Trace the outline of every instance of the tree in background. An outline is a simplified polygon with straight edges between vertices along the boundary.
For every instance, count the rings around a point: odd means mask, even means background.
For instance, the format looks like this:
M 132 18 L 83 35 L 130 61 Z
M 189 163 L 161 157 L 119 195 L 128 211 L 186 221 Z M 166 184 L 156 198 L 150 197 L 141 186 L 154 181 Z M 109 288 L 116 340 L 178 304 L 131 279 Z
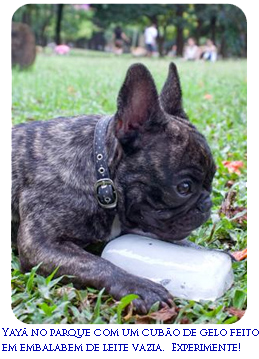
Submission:
M 59 45 L 61 44 L 61 35 L 60 37 L 61 29 L 61 25 L 63 14 L 64 4 L 58 4 L 57 7 L 57 18 L 56 23 L 55 40 L 56 44 Z
M 181 56 L 183 51 L 184 41 L 183 31 L 186 24 L 186 20 L 183 16 L 184 11 L 188 11 L 190 5 L 180 4 L 176 5 L 172 4 L 160 4 L 162 5 L 154 4 L 130 4 L 126 5 L 120 4 L 93 4 L 92 6 L 95 11 L 95 14 L 93 18 L 97 25 L 104 28 L 109 26 L 112 23 L 119 23 L 122 25 L 133 24 L 138 25 L 142 30 L 151 23 L 156 23 L 158 31 L 157 43 L 160 56 L 164 56 L 164 44 L 167 39 L 167 30 L 170 25 L 175 25 L 176 29 L 176 33 L 177 55 Z
M 219 52 L 223 58 L 231 56 L 237 56 L 246 57 L 247 45 L 247 27 L 245 15 L 238 7 L 228 4 L 214 4 L 210 5 L 200 4 L 195 4 L 192 10 L 195 20 L 195 24 L 190 33 L 194 37 L 199 45 L 201 39 L 206 37 L 211 39 L 219 48 Z
M 36 39 L 36 43 L 41 46 L 46 46 L 48 39 L 47 29 L 53 21 L 55 17 L 55 5 L 51 4 L 40 5 L 36 4 L 32 4 L 28 5 L 24 5 L 17 10 L 13 16 L 13 22 L 21 22 L 26 24 L 30 26 L 34 33 Z
M 122 26 L 126 31 L 133 27 L 142 33 L 151 22 L 157 24 L 158 30 L 157 44 L 159 53 L 162 57 L 173 43 L 177 46 L 177 55 L 182 56 L 185 41 L 190 36 L 195 37 L 198 43 L 203 43 L 208 37 L 216 44 L 222 57 L 238 56 L 246 57 L 247 36 L 246 21 L 245 15 L 238 7 L 228 4 L 102 4 L 82 5 L 56 4 L 28 4 L 18 9 L 13 17 L 13 21 L 26 23 L 33 29 L 37 44 L 44 46 L 49 42 L 54 41 L 58 44 L 62 42 L 69 42 L 77 46 L 90 47 L 91 39 L 98 34 L 104 35 L 111 32 L 116 25 Z

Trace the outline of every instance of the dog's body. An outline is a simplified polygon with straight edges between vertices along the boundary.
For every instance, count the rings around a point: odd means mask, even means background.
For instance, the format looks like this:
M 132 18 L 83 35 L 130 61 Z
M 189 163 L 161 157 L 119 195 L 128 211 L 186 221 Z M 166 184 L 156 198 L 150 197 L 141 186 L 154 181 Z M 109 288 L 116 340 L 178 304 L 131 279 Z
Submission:
M 134 301 L 137 311 L 146 312 L 155 301 L 170 303 L 171 297 L 164 287 L 143 278 L 136 277 L 125 272 L 109 262 L 86 251 L 88 245 L 100 241 L 106 241 L 122 232 L 144 233 L 168 241 L 182 240 L 209 217 L 211 184 L 215 170 L 215 166 L 209 149 L 204 138 L 188 120 L 182 108 L 180 84 L 175 66 L 171 64 L 168 77 L 159 99 L 152 77 L 145 67 L 139 64 L 131 66 L 119 94 L 118 103 L 118 111 L 109 124 L 104 145 L 107 151 L 107 164 L 118 195 L 118 203 L 116 208 L 108 209 L 101 207 L 96 200 L 95 191 L 96 174 L 93 147 L 95 126 L 100 116 L 84 116 L 58 119 L 15 126 L 13 130 L 13 174 L 12 203 L 13 225 L 18 227 L 17 243 L 22 269 L 27 270 L 41 262 L 40 271 L 46 276 L 59 266 L 58 275 L 65 274 L 75 276 L 72 280 L 76 286 L 92 286 L 99 289 L 103 288 L 117 299 L 129 293 L 136 293 L 140 298 Z M 120 223 L 116 231 L 114 222 Z

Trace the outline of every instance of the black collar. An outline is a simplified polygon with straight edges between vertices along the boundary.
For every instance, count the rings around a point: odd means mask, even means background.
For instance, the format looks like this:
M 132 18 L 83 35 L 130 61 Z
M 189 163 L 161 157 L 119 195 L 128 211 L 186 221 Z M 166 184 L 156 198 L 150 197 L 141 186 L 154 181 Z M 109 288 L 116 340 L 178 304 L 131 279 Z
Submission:
M 95 192 L 98 203 L 101 207 L 110 209 L 111 208 L 115 208 L 117 204 L 117 193 L 113 181 L 110 179 L 108 166 L 107 161 L 107 155 L 105 146 L 105 142 L 108 125 L 111 120 L 114 116 L 106 116 L 99 119 L 97 123 L 95 128 L 94 141 L 94 159 L 96 172 L 96 176 L 97 180 L 95 184 Z

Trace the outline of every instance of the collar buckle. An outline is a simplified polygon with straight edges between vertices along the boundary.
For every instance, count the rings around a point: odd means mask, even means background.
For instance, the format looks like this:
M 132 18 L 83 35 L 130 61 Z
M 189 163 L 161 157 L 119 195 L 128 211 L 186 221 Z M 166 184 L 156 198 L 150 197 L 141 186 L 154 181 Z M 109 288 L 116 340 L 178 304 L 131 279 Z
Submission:
M 109 178 L 104 178 L 97 180 L 94 187 L 95 191 L 95 194 L 99 205 L 104 208 L 115 208 L 117 204 L 117 192 L 113 181 Z

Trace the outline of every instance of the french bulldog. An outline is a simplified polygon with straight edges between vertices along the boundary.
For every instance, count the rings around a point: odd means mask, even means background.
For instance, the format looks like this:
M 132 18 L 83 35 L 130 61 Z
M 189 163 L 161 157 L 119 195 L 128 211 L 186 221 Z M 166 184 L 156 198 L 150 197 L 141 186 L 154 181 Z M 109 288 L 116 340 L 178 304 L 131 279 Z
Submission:
M 146 313 L 155 302 L 165 305 L 172 305 L 172 297 L 162 285 L 130 274 L 102 258 L 89 252 L 87 247 L 98 242 L 106 242 L 119 234 L 132 233 L 147 235 L 169 242 L 184 242 L 193 230 L 202 225 L 210 216 L 211 202 L 210 195 L 215 166 L 211 152 L 205 139 L 190 122 L 182 106 L 182 98 L 180 82 L 176 66 L 171 62 L 167 79 L 159 96 L 153 79 L 147 68 L 142 64 L 135 64 L 130 67 L 118 95 L 117 110 L 114 116 L 110 116 L 106 126 L 102 125 L 103 117 L 98 115 L 87 115 L 21 124 L 13 127 L 12 142 L 12 224 L 13 241 L 17 245 L 22 271 L 28 271 L 41 262 L 39 272 L 43 275 L 48 275 L 58 267 L 57 275 L 69 275 L 75 286 L 80 288 L 88 286 L 100 289 L 105 288 L 116 300 L 130 293 L 136 293 L 139 297 L 133 301 L 137 312 Z M 95 144 L 100 150 L 94 146 L 96 125 L 101 124 L 102 136 L 98 137 Z M 106 180 L 98 179 L 98 172 L 106 171 L 110 177 Z M 104 197 L 102 191 L 109 188 L 110 194 Z M 98 168 L 98 160 L 103 160 L 103 166 Z

